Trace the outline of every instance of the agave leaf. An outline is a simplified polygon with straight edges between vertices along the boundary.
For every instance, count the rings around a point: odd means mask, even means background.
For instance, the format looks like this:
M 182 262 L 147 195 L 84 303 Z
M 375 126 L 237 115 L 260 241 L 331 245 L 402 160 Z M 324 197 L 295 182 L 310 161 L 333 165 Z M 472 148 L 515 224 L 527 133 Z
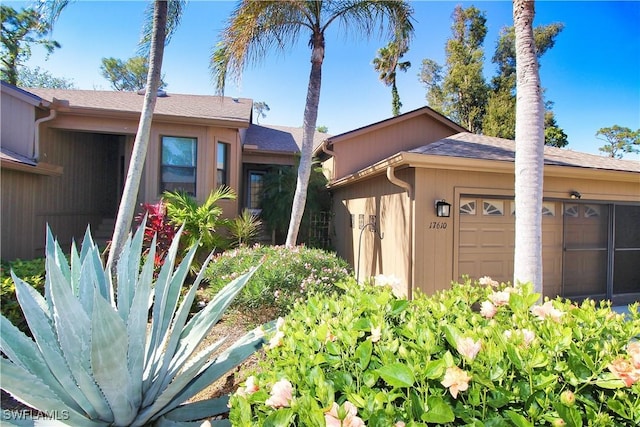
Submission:
M 167 413 L 181 404 L 187 401 L 223 375 L 240 364 L 261 347 L 264 341 L 265 331 L 262 326 L 253 330 L 246 334 L 230 347 L 205 365 L 194 379 L 161 410 L 152 419 L 156 418 Z
M 13 280 L 17 287 L 17 283 L 19 282 L 24 285 L 22 290 L 30 295 L 28 295 L 29 300 L 37 305 L 48 320 L 51 320 L 51 316 L 50 307 L 48 303 L 42 295 L 37 290 L 27 283 L 21 279 L 17 277 L 13 271 L 11 271 L 12 280 Z M 16 288 L 16 295 L 18 290 Z
M 138 283 L 138 276 L 140 272 L 140 260 L 142 259 L 143 241 L 146 218 L 145 214 L 145 218 L 141 225 L 135 233 L 133 238 L 129 244 L 125 245 L 130 254 L 128 258 L 121 257 L 129 262 L 118 263 L 118 291 L 117 295 L 118 299 L 118 313 L 126 323 L 134 296 L 136 287 Z
M 47 385 L 36 376 L 4 358 L 0 358 L 0 370 L 3 374 L 0 378 L 0 382 L 2 389 L 7 391 L 19 401 L 39 410 L 52 413 L 56 411 L 60 412 L 64 407 L 69 419 L 65 421 L 74 426 L 83 427 L 106 426 L 108 423 L 93 421 L 72 409 L 68 407 L 64 406 L 64 404 Z
M 80 273 L 82 262 L 76 246 L 75 241 L 72 241 L 70 256 L 71 272 L 71 281 L 72 291 L 77 297 L 79 294 L 79 283 Z
M 127 363 L 122 363 L 127 360 L 128 346 L 127 327 L 118 314 L 107 301 L 95 294 L 94 309 L 91 321 L 91 328 L 93 332 L 91 339 L 91 365 L 93 376 L 108 402 L 113 414 L 115 425 L 129 425 L 134 418 L 137 411 L 132 398 L 132 386 Z
M 94 264 L 85 256 L 81 269 L 79 279 L 83 286 L 79 286 L 78 300 L 89 318 L 93 310 L 94 293 L 98 292 L 97 287 L 94 285 L 98 280 L 96 276 Z
M 146 424 L 149 420 L 178 394 L 183 390 L 186 385 L 196 377 L 202 368 L 207 362 L 211 354 L 216 351 L 225 340 L 224 337 L 203 350 L 190 367 L 181 372 L 166 388 L 162 388 L 159 395 L 153 400 L 151 405 L 146 407 L 138 416 L 132 426 L 138 426 Z
M 91 263 L 96 280 L 95 284 L 101 295 L 111 304 L 115 306 L 115 302 L 114 289 L 110 280 L 108 279 L 109 271 L 104 269 L 98 248 L 95 245 L 88 253 L 85 262 Z
M 162 329 L 163 321 L 162 317 L 164 313 L 166 304 L 165 295 L 168 291 L 167 288 L 170 282 L 170 277 L 174 267 L 176 256 L 179 246 L 179 239 L 182 229 L 182 227 L 177 233 L 168 250 L 157 278 L 155 288 L 156 302 L 153 306 L 152 317 L 151 335 L 146 347 L 145 383 L 143 386 L 144 393 L 149 388 L 153 373 L 156 371 L 156 366 L 160 357 L 161 346 L 160 342 L 165 334 Z
M 37 291 L 20 279 L 14 276 L 16 295 L 38 348 L 52 373 L 66 391 L 91 418 L 98 418 L 98 413 L 94 407 L 80 390 L 63 355 L 53 328 L 50 316 L 37 301 L 36 295 L 42 298 Z
M 55 329 L 59 344 L 63 354 L 79 387 L 103 420 L 112 420 L 112 411 L 94 380 L 91 374 L 91 321 L 78 299 L 74 297 L 69 286 L 65 283 L 60 270 L 54 267 L 47 271 L 47 275 L 51 276 L 53 285 L 50 291 L 53 302 L 54 311 L 53 316 Z M 92 286 L 92 283 L 82 282 L 80 286 Z
M 145 364 L 145 348 L 147 336 L 148 313 L 154 292 L 152 288 L 152 277 L 153 277 L 156 241 L 154 236 L 147 259 L 144 265 L 137 285 L 134 290 L 134 294 L 129 315 L 127 319 L 127 333 L 129 337 L 129 345 L 127 362 L 132 384 L 132 399 L 137 407 L 141 406 L 143 390 L 143 375 Z
M 213 417 L 228 412 L 229 395 L 216 398 L 208 399 L 179 406 L 165 414 L 162 418 L 172 421 L 178 422 L 195 421 Z
M 148 406 L 159 394 L 167 372 L 167 368 L 173 356 L 173 348 L 168 348 L 168 343 L 171 339 L 172 331 L 180 330 L 175 325 L 175 314 L 182 287 L 188 273 L 191 263 L 198 246 L 192 246 L 180 264 L 173 276 L 168 286 L 164 287 L 164 292 L 162 296 L 156 296 L 161 299 L 163 303 L 159 304 L 156 298 L 156 305 L 165 305 L 164 310 L 159 313 L 160 318 L 161 328 L 163 335 L 161 342 L 157 349 L 157 362 L 153 366 L 154 370 L 149 372 L 154 383 L 147 389 L 143 402 L 143 406 Z M 155 310 L 154 315 L 153 322 L 156 323 Z M 172 321 L 174 321 L 174 326 L 170 328 Z
M 206 307 L 194 315 L 183 330 L 180 336 L 179 351 L 180 354 L 192 354 L 200 341 L 208 334 L 211 329 L 221 318 L 225 310 L 255 272 L 258 267 L 254 267 L 248 272 L 233 280 L 217 293 L 215 297 L 208 303 Z
M 47 235 L 45 252 L 46 254 L 46 265 L 52 263 L 58 267 L 65 279 L 64 283 L 69 284 L 71 283 L 71 273 L 69 265 L 64 253 L 55 239 L 48 226 L 47 227 Z M 45 294 L 45 296 L 49 302 L 49 296 Z
M 81 413 L 82 409 L 69 395 L 54 376 L 42 356 L 34 342 L 8 320 L 4 316 L 0 316 L 0 330 L 3 332 L 0 335 L 0 349 L 8 358 L 13 363 L 41 379 L 52 391 L 57 396 L 68 406 L 74 410 Z
M 175 316 L 172 329 L 173 332 L 166 347 L 165 352 L 167 356 L 164 360 L 161 370 L 165 378 L 159 377 L 157 380 L 160 384 L 159 390 L 163 390 L 173 379 L 180 369 L 185 360 L 189 358 L 191 354 L 183 354 L 175 350 L 177 350 L 181 334 L 179 333 L 183 330 L 190 312 L 198 288 L 205 274 L 206 267 L 213 256 L 213 251 L 207 258 L 203 264 L 198 275 L 185 296 Z

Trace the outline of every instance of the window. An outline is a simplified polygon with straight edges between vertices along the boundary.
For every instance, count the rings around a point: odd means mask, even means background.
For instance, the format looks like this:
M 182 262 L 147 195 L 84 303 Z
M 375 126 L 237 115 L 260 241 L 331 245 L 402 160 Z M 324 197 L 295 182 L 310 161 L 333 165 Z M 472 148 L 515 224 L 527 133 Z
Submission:
M 196 187 L 196 170 L 197 148 L 197 138 L 192 138 L 163 136 L 162 141 L 161 180 L 161 192 L 168 191 L 183 191 L 195 197 Z
M 500 200 L 485 200 L 483 203 L 483 215 L 496 216 L 502 216 L 504 208 L 504 201 Z
M 248 194 L 247 207 L 252 211 L 260 211 L 261 207 L 261 195 L 263 187 L 264 181 L 264 171 L 249 171 Z
M 229 186 L 229 144 L 222 142 L 218 142 L 217 147 L 217 186 L 219 187 L 224 185 Z
M 459 213 L 465 215 L 475 215 L 476 213 L 476 203 L 475 199 L 465 199 L 461 198 L 460 200 L 460 204 Z

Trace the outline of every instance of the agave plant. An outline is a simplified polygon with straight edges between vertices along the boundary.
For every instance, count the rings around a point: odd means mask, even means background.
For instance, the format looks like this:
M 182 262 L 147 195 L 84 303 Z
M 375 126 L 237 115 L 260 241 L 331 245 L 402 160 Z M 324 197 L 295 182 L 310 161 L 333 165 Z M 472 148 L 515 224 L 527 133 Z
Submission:
M 175 267 L 180 231 L 173 242 L 155 282 L 153 276 L 155 243 L 142 266 L 141 259 L 144 226 L 133 237 L 129 236 L 119 261 L 116 274 L 117 293 L 107 267 L 103 266 L 98 249 L 87 230 L 79 253 L 73 244 L 69 263 L 51 232 L 47 229 L 45 296 L 14 275 L 17 297 L 33 337 L 29 338 L 2 316 L 1 323 L 0 349 L 6 357 L 0 358 L 0 387 L 25 404 L 41 412 L 33 414 L 38 418 L 48 415 L 58 419 L 56 423 L 77 426 L 135 426 L 152 425 L 167 426 L 194 425 L 194 421 L 206 419 L 228 411 L 226 397 L 190 403 L 184 403 L 240 363 L 260 347 L 269 326 L 255 329 L 215 357 L 210 357 L 223 344 L 221 340 L 196 353 L 197 348 L 250 277 L 255 269 L 231 282 L 200 311 L 188 319 L 197 288 L 202 279 L 204 267 L 182 298 L 181 290 L 197 247 L 192 247 L 179 265 Z M 230 425 L 226 420 L 212 421 L 213 425 Z M 17 424 L 24 425 L 24 420 L 14 420 Z M 45 425 L 52 425 L 53 420 L 47 419 Z

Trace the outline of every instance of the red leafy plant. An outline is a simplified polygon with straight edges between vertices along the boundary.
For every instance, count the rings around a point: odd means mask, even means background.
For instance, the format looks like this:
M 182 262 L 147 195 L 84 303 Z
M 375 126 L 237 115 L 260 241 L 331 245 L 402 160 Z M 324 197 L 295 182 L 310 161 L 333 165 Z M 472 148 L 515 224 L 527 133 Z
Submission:
M 177 231 L 176 227 L 172 225 L 166 211 L 166 205 L 162 199 L 156 203 L 141 203 L 143 210 L 135 219 L 138 224 L 144 224 L 144 239 L 145 255 L 149 253 L 149 249 L 153 241 L 156 236 L 156 252 L 154 262 L 156 268 L 161 267 L 164 259 Z

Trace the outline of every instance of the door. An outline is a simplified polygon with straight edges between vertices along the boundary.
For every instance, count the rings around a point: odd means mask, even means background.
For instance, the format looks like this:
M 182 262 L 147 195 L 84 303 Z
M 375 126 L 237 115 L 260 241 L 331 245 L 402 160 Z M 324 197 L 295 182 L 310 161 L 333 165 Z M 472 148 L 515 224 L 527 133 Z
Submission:
M 577 300 L 588 298 L 599 300 L 611 300 L 614 305 L 628 304 L 640 300 L 640 235 L 640 205 L 624 205 L 581 203 L 565 203 L 564 208 L 564 267 L 563 296 Z

